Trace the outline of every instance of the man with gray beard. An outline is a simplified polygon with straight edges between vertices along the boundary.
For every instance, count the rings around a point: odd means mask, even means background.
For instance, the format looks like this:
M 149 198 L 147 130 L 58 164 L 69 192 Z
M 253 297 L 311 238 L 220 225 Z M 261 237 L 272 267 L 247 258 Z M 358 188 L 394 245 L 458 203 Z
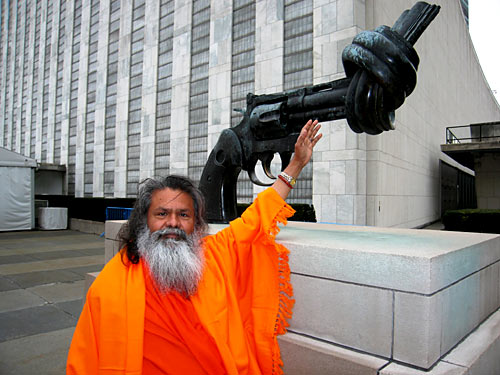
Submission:
M 313 148 L 321 137 L 318 122 L 309 120 L 303 128 L 297 140 L 292 160 L 271 187 L 260 193 L 244 214 L 215 235 L 206 235 L 208 227 L 204 220 L 204 197 L 189 179 L 178 176 L 146 180 L 140 184 L 132 215 L 118 234 L 123 248 L 104 268 L 90 288 L 72 340 L 67 363 L 67 374 L 180 374 L 233 374 L 282 374 L 277 335 L 285 333 L 293 304 L 287 248 L 275 242 L 278 221 L 284 223 L 295 212 L 285 201 L 301 171 L 311 159 Z
M 196 291 L 198 283 L 202 275 L 204 257 L 201 245 L 202 233 L 197 230 L 189 235 L 181 229 L 177 228 L 164 228 L 152 233 L 146 224 L 139 234 L 137 242 L 139 254 L 141 255 L 148 266 L 152 277 L 159 290 L 163 293 L 167 293 L 170 291 L 175 291 L 186 296 L 193 295 Z M 179 238 L 167 238 L 171 235 L 175 235 Z

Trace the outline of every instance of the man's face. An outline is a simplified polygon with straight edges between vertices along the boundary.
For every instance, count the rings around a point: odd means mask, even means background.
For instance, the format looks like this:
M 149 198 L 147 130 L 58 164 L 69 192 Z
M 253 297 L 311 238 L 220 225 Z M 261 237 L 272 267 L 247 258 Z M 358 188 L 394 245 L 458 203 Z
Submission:
M 190 195 L 180 190 L 175 190 L 167 188 L 153 192 L 150 206 L 148 211 L 147 222 L 149 229 L 151 233 L 164 228 L 178 228 L 183 230 L 189 235 L 193 233 L 195 225 L 195 217 L 194 204 Z M 172 234 L 170 238 L 175 238 L 176 236 Z

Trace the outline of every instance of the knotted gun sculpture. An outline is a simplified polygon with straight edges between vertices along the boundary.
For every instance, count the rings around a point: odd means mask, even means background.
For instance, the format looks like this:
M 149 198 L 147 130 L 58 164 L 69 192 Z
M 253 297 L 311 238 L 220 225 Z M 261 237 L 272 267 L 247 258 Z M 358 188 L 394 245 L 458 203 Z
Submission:
M 208 222 L 228 222 L 236 217 L 236 187 L 238 175 L 242 169 L 247 171 L 252 182 L 262 186 L 270 185 L 259 180 L 255 173 L 257 161 L 261 161 L 265 173 L 270 179 L 275 179 L 270 170 L 271 162 L 277 152 L 281 156 L 282 170 L 288 165 L 300 130 L 308 119 L 317 119 L 321 122 L 345 118 L 353 132 L 375 135 L 394 128 L 395 110 L 400 107 L 416 86 L 416 73 L 420 59 L 412 46 L 439 12 L 439 6 L 418 2 L 409 10 L 404 11 L 392 28 L 381 26 L 372 31 L 361 32 L 343 52 L 342 59 L 347 78 L 277 94 L 263 95 L 247 94 L 247 106 L 242 120 L 236 127 L 223 130 L 209 157 L 202 174 L 199 186 L 206 199 L 207 217 Z

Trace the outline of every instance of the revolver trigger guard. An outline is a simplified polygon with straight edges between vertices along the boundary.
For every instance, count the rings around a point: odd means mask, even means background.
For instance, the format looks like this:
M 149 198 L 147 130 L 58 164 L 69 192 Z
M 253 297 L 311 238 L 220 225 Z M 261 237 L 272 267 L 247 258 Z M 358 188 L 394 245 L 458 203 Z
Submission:
M 277 177 L 273 175 L 270 168 L 271 168 L 270 163 L 265 163 L 264 165 L 263 163 L 263 168 L 264 172 L 268 178 L 275 180 L 276 178 Z
M 277 177 L 273 175 L 271 171 L 271 163 L 274 157 L 274 155 L 272 154 L 268 154 L 261 159 L 263 170 L 267 177 L 273 180 L 277 179 L 275 178 Z
M 262 186 L 270 186 L 274 183 L 273 182 L 267 183 L 261 181 L 257 176 L 255 172 L 255 168 L 253 168 L 248 171 L 248 173 L 249 177 L 252 182 L 257 185 Z

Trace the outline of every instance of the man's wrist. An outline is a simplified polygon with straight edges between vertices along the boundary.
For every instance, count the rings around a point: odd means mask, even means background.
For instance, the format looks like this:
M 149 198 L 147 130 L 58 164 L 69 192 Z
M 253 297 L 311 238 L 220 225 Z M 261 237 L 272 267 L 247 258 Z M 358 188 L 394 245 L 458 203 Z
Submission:
M 295 177 L 293 177 L 287 174 L 287 173 L 283 171 L 279 174 L 278 178 L 282 180 L 290 189 L 294 189 L 293 188 L 296 183 L 296 181 Z

